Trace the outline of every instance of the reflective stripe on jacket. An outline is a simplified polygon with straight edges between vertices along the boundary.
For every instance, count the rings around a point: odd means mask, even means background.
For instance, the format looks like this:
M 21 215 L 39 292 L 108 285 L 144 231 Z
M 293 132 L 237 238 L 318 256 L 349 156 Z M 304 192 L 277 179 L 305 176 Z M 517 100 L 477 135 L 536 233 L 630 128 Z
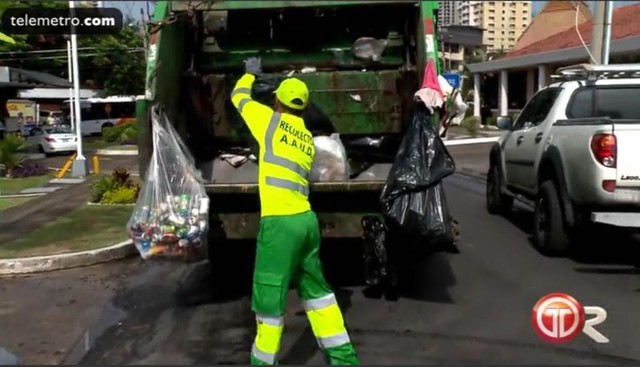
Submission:
M 254 137 L 260 145 L 259 170 L 259 186 L 261 206 L 261 216 L 286 215 L 298 214 L 310 210 L 309 198 L 308 177 L 315 154 L 312 135 L 306 128 L 303 120 L 295 115 L 277 113 L 269 107 L 259 103 L 251 98 L 251 90 L 255 77 L 250 74 L 245 74 L 237 83 L 232 93 L 231 97 L 233 104 L 237 108 Z

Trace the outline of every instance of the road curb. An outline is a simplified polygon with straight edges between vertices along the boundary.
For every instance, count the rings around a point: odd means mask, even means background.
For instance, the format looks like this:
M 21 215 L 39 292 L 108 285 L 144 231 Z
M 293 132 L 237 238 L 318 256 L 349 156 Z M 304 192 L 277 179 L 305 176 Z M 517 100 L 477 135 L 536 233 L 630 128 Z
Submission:
M 11 275 L 26 274 L 82 267 L 124 258 L 128 257 L 136 253 L 136 249 L 131 240 L 127 240 L 108 247 L 95 250 L 85 251 L 63 254 L 10 259 L 0 259 L 0 275 Z
M 464 145 L 471 144 L 484 144 L 489 143 L 496 142 L 501 138 L 499 137 L 481 137 L 479 138 L 474 138 L 456 139 L 444 140 L 445 147 L 446 146 Z
M 138 155 L 138 151 L 137 149 L 127 150 L 117 150 L 105 149 L 101 149 L 96 151 L 96 155 L 111 156 L 133 156 Z

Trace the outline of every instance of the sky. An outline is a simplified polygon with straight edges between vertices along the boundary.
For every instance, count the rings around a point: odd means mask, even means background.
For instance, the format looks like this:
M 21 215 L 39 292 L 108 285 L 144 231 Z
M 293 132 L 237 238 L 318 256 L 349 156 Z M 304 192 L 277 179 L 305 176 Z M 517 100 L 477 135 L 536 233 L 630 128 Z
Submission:
M 533 1 L 533 12 L 534 16 L 542 9 L 547 2 L 548 1 Z M 638 1 L 614 1 L 614 6 L 616 7 L 628 5 L 635 3 L 638 3 Z M 595 1 L 590 1 L 588 2 L 592 11 L 594 10 Z

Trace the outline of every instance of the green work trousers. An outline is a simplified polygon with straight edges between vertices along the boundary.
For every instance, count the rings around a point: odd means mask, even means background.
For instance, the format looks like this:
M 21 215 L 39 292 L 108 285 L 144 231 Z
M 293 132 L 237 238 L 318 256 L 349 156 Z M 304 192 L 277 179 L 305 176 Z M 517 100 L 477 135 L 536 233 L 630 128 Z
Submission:
M 253 286 L 252 309 L 256 313 L 257 333 L 251 352 L 251 365 L 277 364 L 277 357 L 280 347 L 280 341 L 284 326 L 284 318 L 287 295 L 291 283 L 296 287 L 304 305 L 307 316 L 316 339 L 326 358 L 328 364 L 339 365 L 355 365 L 359 364 L 357 355 L 348 335 L 341 312 L 331 289 L 324 277 L 319 255 L 320 237 L 320 229 L 316 215 L 312 210 L 300 214 L 283 216 L 268 216 L 261 219 L 258 241 Z

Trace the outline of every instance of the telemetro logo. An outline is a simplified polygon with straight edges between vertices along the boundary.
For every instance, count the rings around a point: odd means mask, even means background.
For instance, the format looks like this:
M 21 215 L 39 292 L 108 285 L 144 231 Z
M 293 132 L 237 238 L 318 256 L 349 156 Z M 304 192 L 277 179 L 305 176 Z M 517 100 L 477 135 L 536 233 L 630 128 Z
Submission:
M 598 343 L 608 343 L 609 339 L 595 329 L 595 326 L 604 322 L 607 317 L 607 313 L 605 309 L 601 307 L 591 306 L 582 306 L 576 299 L 569 295 L 562 293 L 551 293 L 541 298 L 535 305 L 533 309 L 532 320 L 533 327 L 536 332 L 543 340 L 553 343 L 566 343 L 574 339 L 582 332 Z M 586 321 L 585 315 L 595 316 Z

